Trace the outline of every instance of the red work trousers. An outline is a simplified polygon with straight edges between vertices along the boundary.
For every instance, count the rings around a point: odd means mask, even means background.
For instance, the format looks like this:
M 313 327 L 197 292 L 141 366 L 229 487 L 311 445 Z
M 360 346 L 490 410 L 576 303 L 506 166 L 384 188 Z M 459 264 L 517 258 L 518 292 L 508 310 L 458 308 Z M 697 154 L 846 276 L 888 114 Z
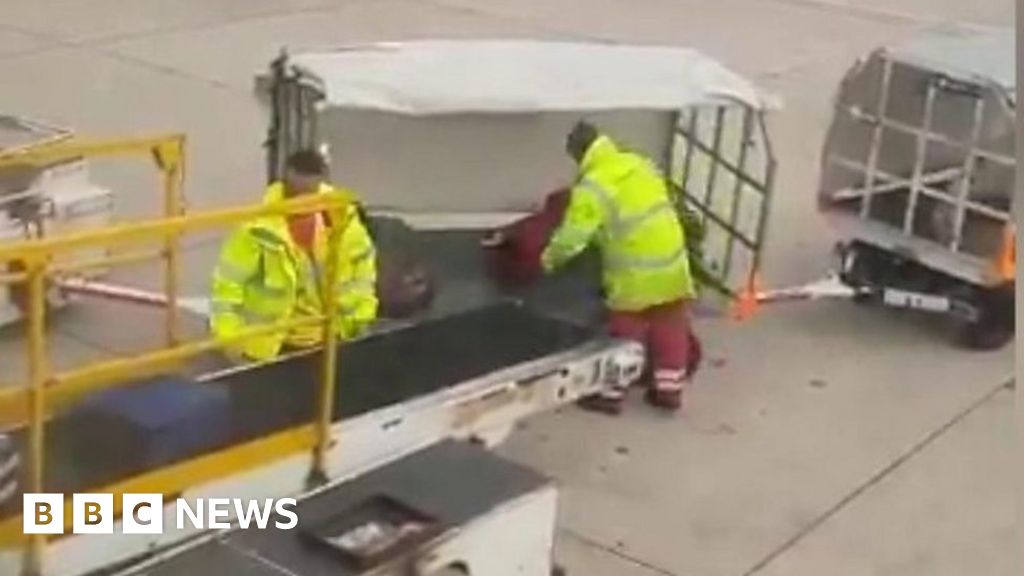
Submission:
M 649 370 L 654 391 L 659 394 L 680 395 L 690 376 L 696 371 L 701 355 L 701 346 L 691 329 L 686 300 L 680 300 L 671 303 L 655 306 L 639 312 L 611 311 L 608 328 L 612 336 L 635 341 L 643 344 L 647 352 Z

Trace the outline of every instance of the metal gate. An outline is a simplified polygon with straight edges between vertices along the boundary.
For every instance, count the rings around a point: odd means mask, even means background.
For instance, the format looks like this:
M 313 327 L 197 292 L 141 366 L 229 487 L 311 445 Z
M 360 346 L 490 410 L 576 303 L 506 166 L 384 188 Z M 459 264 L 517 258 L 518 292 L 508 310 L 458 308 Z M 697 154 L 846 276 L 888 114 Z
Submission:
M 317 109 L 324 97 L 323 89 L 313 79 L 290 66 L 287 53 L 283 53 L 271 63 L 269 74 L 263 87 L 268 93 L 270 104 L 270 119 L 267 138 L 265 143 L 266 153 L 268 183 L 278 180 L 283 176 L 285 164 L 289 155 L 298 150 L 319 146 L 317 123 Z
M 776 162 L 768 136 L 762 111 L 738 104 L 687 109 L 679 114 L 673 139 L 669 173 L 681 213 L 687 225 L 694 273 L 701 284 L 729 297 L 738 298 L 755 290 L 761 263 Z

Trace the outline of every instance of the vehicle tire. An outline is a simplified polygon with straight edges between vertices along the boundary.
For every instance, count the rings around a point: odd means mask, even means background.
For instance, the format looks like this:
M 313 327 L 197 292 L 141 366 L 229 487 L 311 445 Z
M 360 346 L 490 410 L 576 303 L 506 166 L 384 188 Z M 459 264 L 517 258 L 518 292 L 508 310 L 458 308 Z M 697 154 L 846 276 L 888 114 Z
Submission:
M 891 264 L 879 254 L 877 250 L 858 243 L 853 243 L 839 249 L 845 252 L 845 256 L 848 260 L 845 268 L 840 275 L 841 282 L 853 288 L 872 288 L 878 285 L 890 270 Z M 856 295 L 852 300 L 853 304 L 865 305 L 873 302 L 873 298 L 869 291 Z
M 1015 326 L 1015 288 L 1012 283 L 995 289 L 973 290 L 967 299 L 978 308 L 979 314 L 977 320 L 959 323 L 957 338 L 960 344 L 967 349 L 982 351 L 989 351 L 1001 349 L 1014 338 Z

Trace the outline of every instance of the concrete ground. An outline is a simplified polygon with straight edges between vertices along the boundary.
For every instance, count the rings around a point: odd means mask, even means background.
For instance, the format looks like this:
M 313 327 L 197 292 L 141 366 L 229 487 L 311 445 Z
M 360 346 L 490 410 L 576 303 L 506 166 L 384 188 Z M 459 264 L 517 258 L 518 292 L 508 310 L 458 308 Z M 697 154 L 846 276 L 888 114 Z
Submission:
M 637 400 L 622 419 L 599 418 L 570 408 L 526 423 L 503 451 L 556 477 L 563 489 L 558 556 L 571 574 L 591 576 L 908 575 L 1016 574 L 1012 496 L 1012 351 L 978 355 L 953 349 L 935 322 L 840 304 L 814 304 L 769 311 L 743 326 L 719 320 L 701 322 L 710 361 L 690 396 L 686 417 L 670 418 L 652 413 Z M 772 285 L 813 279 L 827 264 L 830 232 L 815 215 L 813 196 L 819 148 L 836 83 L 853 59 L 875 46 L 943 21 L 1012 26 L 1013 0 L 631 0 L 519 0 L 6 0 L 0 4 L 0 110 L 71 126 L 86 135 L 107 136 L 183 130 L 189 137 L 188 197 L 195 208 L 249 201 L 261 185 L 264 119 L 251 96 L 251 79 L 283 45 L 314 46 L 383 39 L 495 36 L 593 39 L 689 45 L 703 50 L 785 98 L 787 108 L 770 119 L 780 164 L 765 280 Z M 55 365 L 63 366 L 156 344 L 159 334 L 154 317 L 95 304 L 72 309 L 55 320 Z M 117 190 L 123 217 L 157 213 L 156 190 L 147 167 L 104 162 L 96 166 L 97 178 Z M 24 371 L 17 336 L 9 331 L 0 341 L 0 381 L 15 381 Z M 198 244 L 190 256 L 186 290 L 201 293 L 210 263 L 210 244 Z M 141 286 L 153 285 L 152 269 L 141 267 L 119 274 Z

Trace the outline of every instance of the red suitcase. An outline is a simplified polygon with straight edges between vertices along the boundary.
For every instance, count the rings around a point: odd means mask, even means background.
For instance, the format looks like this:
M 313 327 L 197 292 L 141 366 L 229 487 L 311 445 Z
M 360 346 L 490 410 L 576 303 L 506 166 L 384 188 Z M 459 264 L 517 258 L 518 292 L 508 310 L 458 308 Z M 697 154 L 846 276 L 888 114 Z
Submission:
M 484 240 L 487 262 L 490 273 L 499 283 L 506 285 L 524 285 L 533 282 L 542 275 L 540 257 L 549 240 L 551 235 L 561 222 L 569 201 L 570 192 L 567 188 L 548 194 L 541 210 L 491 233 Z

